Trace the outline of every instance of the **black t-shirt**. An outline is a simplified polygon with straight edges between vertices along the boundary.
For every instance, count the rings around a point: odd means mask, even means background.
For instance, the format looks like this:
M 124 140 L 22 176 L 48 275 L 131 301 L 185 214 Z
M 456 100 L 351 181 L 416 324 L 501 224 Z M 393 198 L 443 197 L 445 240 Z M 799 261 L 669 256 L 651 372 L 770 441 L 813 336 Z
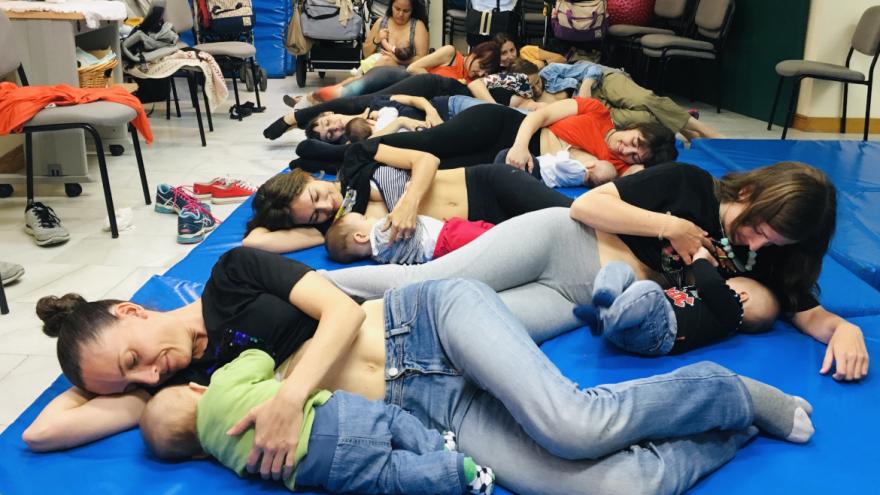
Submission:
M 708 172 L 694 165 L 672 162 L 655 166 L 634 174 L 618 178 L 614 182 L 620 196 L 625 202 L 650 211 L 670 214 L 690 221 L 704 229 L 712 239 L 720 240 L 722 236 L 719 213 L 720 204 L 714 193 L 714 179 Z M 646 266 L 664 275 L 672 286 L 684 286 L 682 262 L 678 261 L 668 241 L 661 241 L 655 237 L 620 235 L 621 239 Z M 769 246 L 762 249 L 758 255 L 753 271 L 742 273 L 721 272 L 723 277 L 744 276 L 755 278 L 773 291 L 785 312 L 798 312 L 810 309 L 819 304 L 813 292 L 807 292 L 796 295 L 796 303 L 792 305 L 774 284 L 776 276 L 773 272 L 776 261 L 785 255 L 785 248 Z M 748 259 L 748 247 L 736 246 L 733 250 L 740 260 Z
M 694 285 L 685 287 L 673 287 L 666 290 L 665 294 L 674 311 L 677 324 L 676 340 L 671 352 L 680 353 L 718 341 L 733 335 L 741 326 L 743 314 L 743 307 L 737 294 L 727 286 L 721 275 L 707 260 L 698 259 L 689 267 L 694 278 Z
M 162 386 L 192 381 L 207 385 L 213 371 L 233 360 L 246 349 L 257 348 L 265 351 L 273 357 L 277 366 L 291 355 L 307 340 L 313 336 L 318 323 L 289 302 L 289 294 L 294 285 L 312 269 L 297 261 L 275 254 L 247 247 L 238 247 L 225 253 L 215 265 L 202 294 L 202 311 L 208 335 L 208 343 L 204 356 L 193 360 L 190 366 L 178 372 Z

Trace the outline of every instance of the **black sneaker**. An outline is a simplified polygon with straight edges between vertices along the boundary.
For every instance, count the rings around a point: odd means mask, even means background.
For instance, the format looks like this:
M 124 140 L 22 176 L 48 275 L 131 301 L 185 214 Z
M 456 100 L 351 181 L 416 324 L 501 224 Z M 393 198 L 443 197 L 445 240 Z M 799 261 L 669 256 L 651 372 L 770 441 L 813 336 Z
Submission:
M 61 221 L 57 216 L 52 208 L 45 205 L 40 202 L 35 202 L 26 206 L 25 215 L 25 231 L 29 234 L 34 237 L 35 243 L 40 246 L 44 246 L 60 244 L 68 241 L 70 237 L 69 232 L 61 225 Z

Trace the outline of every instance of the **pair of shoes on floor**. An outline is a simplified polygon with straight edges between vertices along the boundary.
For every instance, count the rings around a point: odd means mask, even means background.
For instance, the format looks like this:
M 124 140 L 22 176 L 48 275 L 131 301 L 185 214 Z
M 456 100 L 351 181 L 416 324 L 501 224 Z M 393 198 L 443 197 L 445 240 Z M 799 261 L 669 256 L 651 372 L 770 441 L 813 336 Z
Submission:
M 234 105 L 230 108 L 229 113 L 231 119 L 237 119 L 247 117 L 255 113 L 260 113 L 265 111 L 265 107 L 258 107 L 252 102 L 246 102 L 238 105 Z
M 60 220 L 52 208 L 47 206 L 40 202 L 32 202 L 26 206 L 25 215 L 25 231 L 34 238 L 35 243 L 40 246 L 47 246 L 61 244 L 67 242 L 70 238 L 70 234 L 61 224 Z
M 0 261 L 0 281 L 1 279 L 4 286 L 20 278 L 25 272 L 24 268 L 20 265 L 8 262 Z
M 206 200 L 210 199 L 213 204 L 224 204 L 242 202 L 256 192 L 256 188 L 245 181 L 228 177 L 217 177 L 208 182 L 197 182 L 193 184 L 193 196 L 198 199 L 202 200 Z
M 192 244 L 200 242 L 220 223 L 211 213 L 210 206 L 197 200 L 189 191 L 182 187 L 174 187 L 167 184 L 159 184 L 157 190 L 154 210 L 160 213 L 178 214 L 177 242 L 183 244 Z

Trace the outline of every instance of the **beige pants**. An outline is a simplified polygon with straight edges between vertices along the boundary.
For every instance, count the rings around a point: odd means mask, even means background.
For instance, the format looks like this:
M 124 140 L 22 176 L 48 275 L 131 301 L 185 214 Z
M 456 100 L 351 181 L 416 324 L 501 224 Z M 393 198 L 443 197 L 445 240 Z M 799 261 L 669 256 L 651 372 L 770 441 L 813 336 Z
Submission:
M 681 107 L 669 98 L 658 96 L 649 90 L 638 85 L 629 77 L 625 74 L 620 72 L 607 72 L 598 88 L 592 92 L 592 96 L 600 100 L 610 111 L 612 119 L 616 127 L 626 127 L 638 123 L 659 123 L 674 132 L 681 132 L 690 117 L 686 110 Z

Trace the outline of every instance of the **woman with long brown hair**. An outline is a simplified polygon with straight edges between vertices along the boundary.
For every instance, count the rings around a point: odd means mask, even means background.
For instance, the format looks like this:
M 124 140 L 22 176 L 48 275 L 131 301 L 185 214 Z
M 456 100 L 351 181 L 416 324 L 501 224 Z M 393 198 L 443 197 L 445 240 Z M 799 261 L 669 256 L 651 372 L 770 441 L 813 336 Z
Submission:
M 640 279 L 651 279 L 667 287 L 681 284 L 684 269 L 702 245 L 716 254 L 724 276 L 750 276 L 771 289 L 796 328 L 828 346 L 819 372 L 828 373 L 836 363 L 834 379 L 857 380 L 867 375 L 869 359 L 860 328 L 823 308 L 817 298 L 817 279 L 836 224 L 836 189 L 823 172 L 803 163 L 785 162 L 743 173 L 731 173 L 718 180 L 696 166 L 673 163 L 659 165 L 593 189 L 577 199 L 569 210 L 558 208 L 529 213 L 500 224 L 471 243 L 439 259 L 417 266 L 367 266 L 327 272 L 327 277 L 348 294 L 368 298 L 380 296 L 386 289 L 428 279 L 465 276 L 482 281 L 497 291 L 539 342 L 581 325 L 571 310 L 590 299 L 582 293 L 593 267 L 615 261 L 628 262 Z

